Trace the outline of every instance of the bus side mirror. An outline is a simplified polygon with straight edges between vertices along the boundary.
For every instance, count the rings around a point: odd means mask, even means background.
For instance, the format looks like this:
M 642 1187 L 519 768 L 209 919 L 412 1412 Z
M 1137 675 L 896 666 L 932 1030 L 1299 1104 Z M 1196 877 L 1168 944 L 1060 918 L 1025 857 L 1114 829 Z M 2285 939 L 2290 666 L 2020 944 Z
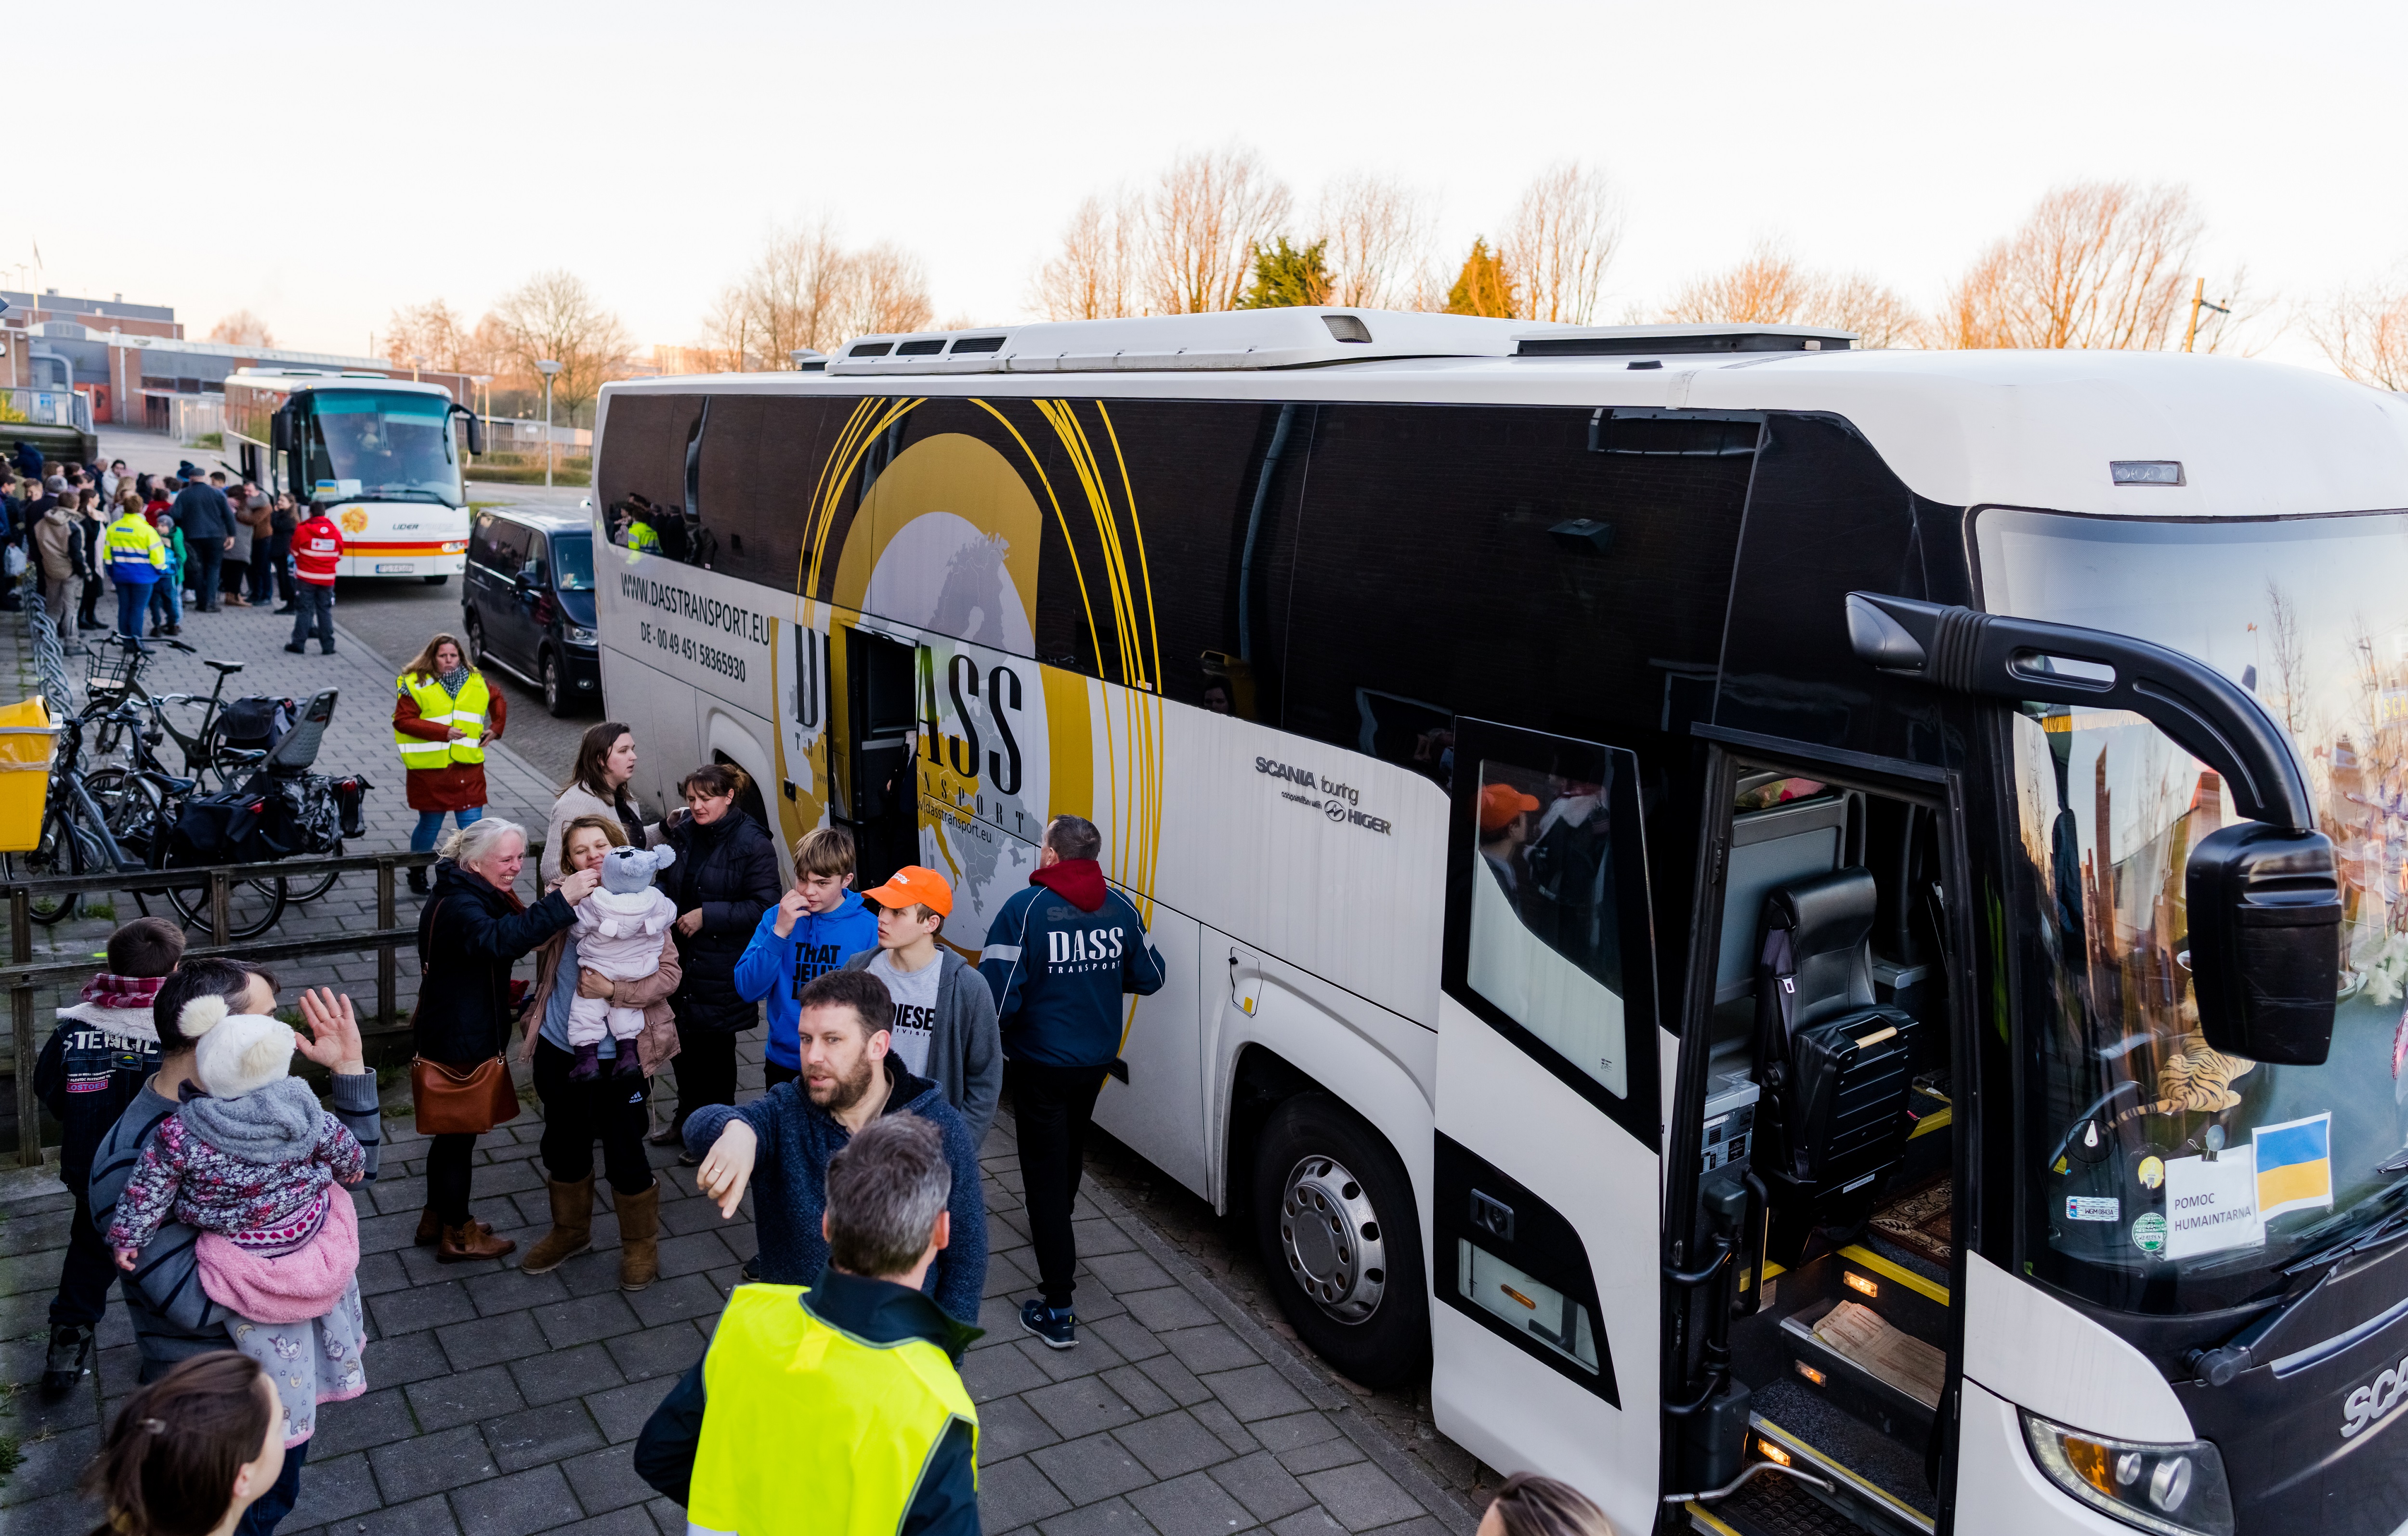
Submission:
M 2186 873 L 2190 967 L 2202 1032 L 2212 1049 L 2272 1065 L 2321 1065 L 2329 1058 L 2337 1001 L 2343 910 L 2333 844 L 2322 832 L 2288 831 L 2261 822 L 2243 822 L 2216 830 L 2193 848 Z
M 270 448 L 279 452 L 289 452 L 293 447 L 292 417 L 288 409 L 280 409 L 272 415 L 270 423 Z
M 466 436 L 467 452 L 472 455 L 482 456 L 486 452 L 486 435 L 484 419 L 472 412 L 462 412 L 466 421 Z

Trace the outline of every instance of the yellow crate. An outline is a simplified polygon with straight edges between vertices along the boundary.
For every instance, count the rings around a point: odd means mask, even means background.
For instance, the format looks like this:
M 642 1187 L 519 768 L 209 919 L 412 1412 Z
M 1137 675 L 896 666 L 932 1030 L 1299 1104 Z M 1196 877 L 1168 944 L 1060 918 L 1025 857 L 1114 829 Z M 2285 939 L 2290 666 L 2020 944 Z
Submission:
M 45 701 L 37 696 L 12 706 L 0 707 L 0 852 L 24 852 L 37 847 L 46 804 L 47 788 L 57 730 L 50 725 Z

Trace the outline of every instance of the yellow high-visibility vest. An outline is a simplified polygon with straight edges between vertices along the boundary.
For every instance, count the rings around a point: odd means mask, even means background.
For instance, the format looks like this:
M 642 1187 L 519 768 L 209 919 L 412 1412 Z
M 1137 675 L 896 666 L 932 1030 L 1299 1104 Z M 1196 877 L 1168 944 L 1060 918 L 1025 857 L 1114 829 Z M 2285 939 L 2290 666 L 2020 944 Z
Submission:
M 394 737 L 407 769 L 438 768 L 453 764 L 480 764 L 484 759 L 481 743 L 491 696 L 481 673 L 471 670 L 456 698 L 445 691 L 437 678 L 407 673 L 397 679 L 397 687 L 416 700 L 423 720 L 458 727 L 465 737 L 457 741 L 429 740 L 408 735 L 395 726 Z
M 630 550 L 658 553 L 663 546 L 655 531 L 649 523 L 639 520 L 631 523 L 627 529 L 626 545 Z
M 822 1322 L 799 1303 L 802 1286 L 743 1284 L 731 1294 L 703 1364 L 707 1403 L 691 1483 L 688 1520 L 696 1528 L 752 1536 L 896 1536 L 948 1427 L 957 1418 L 971 1426 L 975 1467 L 976 1409 L 944 1350 L 919 1338 L 881 1346 Z
M 167 567 L 166 548 L 153 525 L 139 511 L 128 511 L 108 524 L 104 533 L 102 559 L 114 581 L 139 582 L 154 581 Z

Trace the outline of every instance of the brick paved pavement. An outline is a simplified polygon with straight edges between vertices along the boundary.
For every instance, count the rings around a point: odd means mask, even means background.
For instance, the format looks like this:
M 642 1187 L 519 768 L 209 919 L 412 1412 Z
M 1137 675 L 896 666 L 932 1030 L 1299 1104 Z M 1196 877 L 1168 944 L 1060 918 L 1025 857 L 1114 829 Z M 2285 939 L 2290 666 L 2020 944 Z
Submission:
M 991 1134 L 983 1157 L 993 1250 L 981 1339 L 963 1366 L 982 1414 L 982 1515 L 988 1532 L 1219 1536 L 1269 1527 L 1281 1536 L 1468 1534 L 1477 1518 L 1461 1496 L 1440 1487 L 1335 1377 L 1270 1331 L 1102 1188 L 1081 1197 L 1082 1344 L 1069 1353 L 1047 1350 L 1018 1329 L 1015 1306 L 1033 1276 L 1007 1113 Z M 420 1140 L 407 1128 L 406 1107 L 388 1126 L 387 1171 L 364 1200 L 362 1283 L 372 1329 L 367 1396 L 324 1408 L 291 1533 L 457 1532 L 508 1536 L 546 1529 L 682 1532 L 682 1513 L 633 1477 L 629 1444 L 674 1378 L 696 1359 L 751 1242 L 750 1203 L 728 1224 L 694 1190 L 693 1172 L 654 1149 L 664 1185 L 661 1282 L 631 1297 L 616 1290 L 615 1218 L 597 1213 L 595 1251 L 538 1278 L 499 1262 L 441 1266 L 409 1242 L 423 1194 Z M 72 1482 L 137 1365 L 122 1307 L 110 1307 L 95 1376 L 60 1406 L 41 1405 L 33 1392 L 70 1202 L 55 1184 L 28 1174 L 0 1178 L 0 1428 L 23 1458 L 0 1486 L 0 1524 L 28 1531 L 84 1529 L 94 1515 L 72 1493 Z M 542 1231 L 545 1210 L 534 1106 L 521 1121 L 485 1138 L 476 1191 L 478 1216 L 524 1244 Z M 757 1043 L 742 1068 L 748 1099 L 760 1084 Z

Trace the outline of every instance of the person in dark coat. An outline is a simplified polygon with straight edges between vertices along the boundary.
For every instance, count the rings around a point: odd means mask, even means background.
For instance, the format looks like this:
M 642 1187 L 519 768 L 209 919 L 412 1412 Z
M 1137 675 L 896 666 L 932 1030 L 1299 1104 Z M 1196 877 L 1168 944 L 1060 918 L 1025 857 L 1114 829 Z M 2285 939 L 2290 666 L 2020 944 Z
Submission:
M 710 764 L 693 771 L 679 785 L 690 811 L 664 828 L 663 838 L 679 854 L 661 883 L 681 913 L 676 925 L 684 977 L 671 1001 L 676 1010 L 681 1047 L 674 1069 L 680 1093 L 674 1125 L 651 1138 L 655 1144 L 680 1144 L 687 1116 L 700 1105 L 735 1103 L 736 1036 L 759 1021 L 759 1004 L 743 998 L 735 983 L 735 966 L 765 912 L 778 903 L 781 887 L 775 846 L 760 823 L 736 807 L 751 780 L 733 765 Z
M 217 612 L 221 566 L 226 552 L 233 547 L 236 525 L 235 513 L 224 493 L 199 478 L 196 471 L 183 476 L 184 484 L 172 504 L 170 515 L 185 535 L 194 567 L 189 584 L 197 592 L 197 611 Z
M 522 826 L 491 817 L 460 828 L 447 842 L 437 867 L 432 897 L 422 910 L 417 938 L 423 974 L 413 1022 L 413 1048 L 418 1056 L 458 1069 L 473 1069 L 507 1051 L 513 1024 L 511 967 L 575 922 L 574 906 L 599 887 L 598 872 L 577 870 L 532 907 L 512 893 L 525 856 L 526 838 Z M 426 1160 L 427 1198 L 415 1238 L 420 1245 L 438 1244 L 439 1262 L 502 1256 L 516 1247 L 470 1217 L 471 1174 L 477 1137 L 471 1132 L 432 1136 Z

